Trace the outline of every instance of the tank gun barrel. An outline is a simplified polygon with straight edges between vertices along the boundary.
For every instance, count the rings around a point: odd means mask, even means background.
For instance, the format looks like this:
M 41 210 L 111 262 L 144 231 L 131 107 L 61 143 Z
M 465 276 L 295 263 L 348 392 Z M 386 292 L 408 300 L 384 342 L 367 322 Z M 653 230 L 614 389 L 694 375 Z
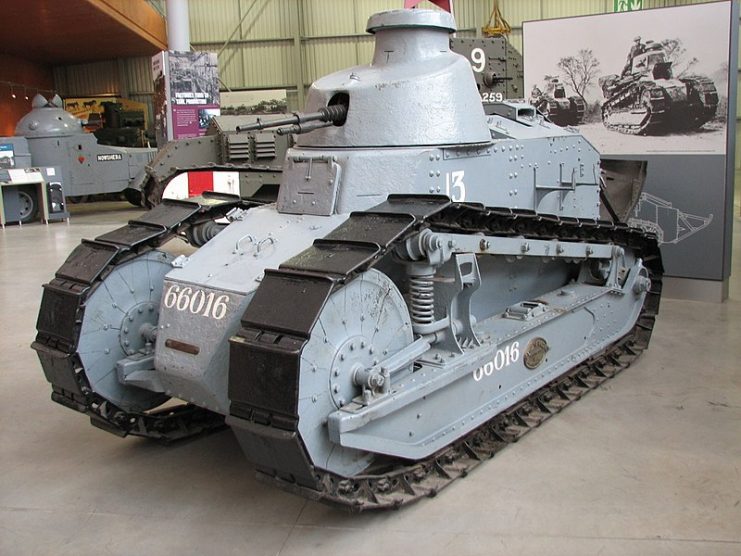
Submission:
M 311 121 L 306 123 L 296 124 L 287 127 L 283 127 L 276 130 L 276 134 L 280 136 L 287 135 L 307 133 L 314 130 L 335 125 L 332 121 L 327 122 L 319 121 Z
M 333 105 L 322 108 L 318 112 L 306 113 L 294 112 L 291 116 L 279 119 L 267 121 L 258 118 L 255 123 L 236 127 L 238 132 L 243 132 L 254 131 L 291 125 L 295 126 L 312 122 L 325 122 L 328 126 L 345 119 L 347 112 L 347 106 L 343 105 Z

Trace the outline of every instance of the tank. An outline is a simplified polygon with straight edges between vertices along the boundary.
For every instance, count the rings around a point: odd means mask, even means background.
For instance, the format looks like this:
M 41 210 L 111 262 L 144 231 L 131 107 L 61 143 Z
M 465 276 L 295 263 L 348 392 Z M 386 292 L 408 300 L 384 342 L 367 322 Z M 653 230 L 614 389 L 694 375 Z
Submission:
M 145 132 L 145 118 L 143 110 L 125 110 L 122 103 L 114 102 L 102 102 L 103 114 L 102 125 L 93 131 L 100 145 L 109 145 L 123 147 L 149 147 L 150 141 Z
M 259 121 L 269 121 L 282 115 L 227 115 L 212 117 L 204 137 L 170 141 L 160 149 L 145 169 L 144 181 L 141 187 L 146 205 L 152 207 L 160 203 L 171 180 L 184 172 L 215 171 L 239 172 L 239 192 L 241 196 L 274 201 L 279 187 L 283 160 L 288 149 L 293 143 L 292 135 L 279 135 L 272 129 L 239 132 L 240 128 Z
M 586 109 L 586 104 L 582 97 L 575 95 L 571 96 L 567 96 L 565 87 L 558 78 L 554 78 L 548 84 L 547 90 L 543 92 L 536 85 L 531 92 L 530 102 L 544 115 L 554 123 L 559 126 L 578 125 L 583 123 Z
M 281 488 L 354 511 L 397 508 L 434 494 L 626 367 L 647 347 L 659 307 L 662 267 L 655 236 L 618 221 L 599 220 L 601 179 L 598 153 L 580 134 L 547 121 L 529 104 L 504 102 L 485 114 L 468 60 L 450 51 L 448 40 L 456 25 L 450 13 L 424 10 L 395 10 L 372 15 L 366 29 L 376 37 L 372 62 L 318 79 L 308 91 L 307 111 L 247 127 L 295 135 L 295 145 L 287 151 L 276 203 L 261 205 L 233 196 L 211 193 L 180 201 L 168 199 L 129 224 L 78 245 L 44 289 L 34 347 L 56 402 L 89 416 L 94 425 L 120 436 L 132 435 L 170 441 L 229 425 L 260 477 Z M 173 237 L 188 237 L 222 216 L 230 222 L 190 255 L 174 257 L 161 247 Z
M 92 194 L 111 193 L 124 193 L 130 202 L 138 205 L 141 201 L 141 190 L 134 184 L 138 174 L 143 173 L 144 167 L 154 155 L 156 148 L 126 148 L 99 144 L 95 136 L 84 131 L 82 121 L 63 109 L 61 97 L 56 96 L 49 101 L 38 93 L 32 101 L 32 110 L 19 120 L 14 134 L 26 138 L 34 166 L 56 166 L 61 168 L 66 195 L 78 199 Z
M 718 104 L 718 95 L 713 81 L 703 76 L 673 77 L 672 61 L 667 61 L 664 49 L 659 42 L 647 41 L 644 45 L 638 36 L 629 55 L 627 63 L 621 75 L 614 74 L 601 77 L 599 83 L 605 100 L 602 106 L 602 121 L 607 128 L 627 134 L 656 135 L 697 129 L 715 117 Z
M 524 97 L 524 77 L 522 56 L 509 42 L 504 36 L 495 37 L 469 38 L 452 38 L 450 42 L 451 50 L 467 58 L 470 62 L 483 104 L 500 102 L 506 99 L 518 99 Z

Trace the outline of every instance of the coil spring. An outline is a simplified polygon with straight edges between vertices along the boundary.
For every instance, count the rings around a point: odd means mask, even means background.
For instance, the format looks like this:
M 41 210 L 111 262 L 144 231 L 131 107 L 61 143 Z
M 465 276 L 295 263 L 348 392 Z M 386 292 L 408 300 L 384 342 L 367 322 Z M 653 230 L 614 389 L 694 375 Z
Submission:
M 419 324 L 430 324 L 434 322 L 434 294 L 433 275 L 425 275 L 421 276 L 412 276 L 409 278 L 410 282 L 411 304 L 411 316 L 414 323 Z

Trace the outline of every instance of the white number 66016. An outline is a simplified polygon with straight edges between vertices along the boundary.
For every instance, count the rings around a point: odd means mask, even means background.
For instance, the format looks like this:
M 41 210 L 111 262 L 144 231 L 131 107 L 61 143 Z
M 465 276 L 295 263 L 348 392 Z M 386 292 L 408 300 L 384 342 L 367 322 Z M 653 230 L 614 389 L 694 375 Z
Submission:
M 168 289 L 164 297 L 164 304 L 166 308 L 174 308 L 179 311 L 185 311 L 220 320 L 226 315 L 227 309 L 227 304 L 230 300 L 229 296 L 225 294 L 217 295 L 213 292 L 206 293 L 199 289 L 194 291 L 191 287 L 181 287 L 173 283 Z

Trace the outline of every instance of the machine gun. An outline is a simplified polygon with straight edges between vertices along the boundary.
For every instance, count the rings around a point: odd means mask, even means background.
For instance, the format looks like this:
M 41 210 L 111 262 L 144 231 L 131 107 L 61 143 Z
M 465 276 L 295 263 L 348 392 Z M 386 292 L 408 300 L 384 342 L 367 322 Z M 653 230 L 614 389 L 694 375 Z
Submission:
M 318 129 L 335 125 L 342 125 L 346 119 L 348 106 L 344 104 L 336 104 L 321 108 L 318 112 L 306 113 L 294 112 L 289 117 L 267 121 L 262 121 L 259 117 L 255 123 L 237 127 L 237 132 L 242 132 L 257 131 L 272 128 L 280 128 L 275 130 L 277 135 L 302 134 Z

